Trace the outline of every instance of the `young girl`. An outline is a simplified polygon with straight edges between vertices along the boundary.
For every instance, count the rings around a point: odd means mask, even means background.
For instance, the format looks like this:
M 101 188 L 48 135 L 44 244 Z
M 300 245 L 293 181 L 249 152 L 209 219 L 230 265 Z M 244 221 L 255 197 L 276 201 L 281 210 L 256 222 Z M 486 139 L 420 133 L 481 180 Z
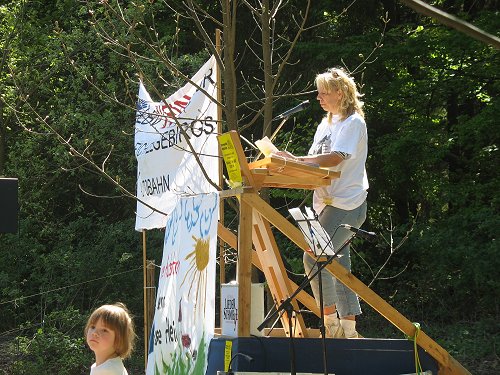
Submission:
M 129 375 L 121 360 L 129 357 L 133 349 L 135 336 L 133 322 L 125 305 L 121 303 L 117 303 L 112 305 L 104 305 L 95 310 L 91 315 L 88 321 L 84 331 L 87 343 L 92 351 L 94 352 L 96 361 L 91 367 L 90 375 Z

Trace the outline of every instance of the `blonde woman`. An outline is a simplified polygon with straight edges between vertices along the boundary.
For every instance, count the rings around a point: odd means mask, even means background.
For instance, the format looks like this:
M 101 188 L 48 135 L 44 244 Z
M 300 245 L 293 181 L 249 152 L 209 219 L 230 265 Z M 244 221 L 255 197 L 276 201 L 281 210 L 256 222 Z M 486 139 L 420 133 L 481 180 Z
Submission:
M 339 249 L 352 234 L 349 230 L 338 226 L 343 223 L 359 228 L 366 220 L 366 199 L 369 186 L 365 166 L 367 155 L 367 130 L 362 108 L 363 104 L 353 78 L 342 69 L 333 68 L 316 76 L 317 99 L 326 114 L 317 128 L 311 148 L 306 156 L 295 156 L 287 152 L 279 152 L 278 155 L 299 161 L 312 163 L 341 172 L 340 178 L 332 180 L 331 186 L 314 189 L 313 207 L 322 225 L 330 235 L 334 248 Z M 362 313 L 357 295 L 331 275 L 327 270 L 321 272 L 323 289 L 326 337 L 361 338 L 356 329 L 356 316 Z M 350 271 L 351 270 L 350 249 L 348 245 L 342 252 L 338 262 Z M 307 273 L 314 272 L 315 262 L 309 255 L 304 253 L 304 266 Z M 316 300 L 319 306 L 319 289 L 317 277 L 310 282 Z

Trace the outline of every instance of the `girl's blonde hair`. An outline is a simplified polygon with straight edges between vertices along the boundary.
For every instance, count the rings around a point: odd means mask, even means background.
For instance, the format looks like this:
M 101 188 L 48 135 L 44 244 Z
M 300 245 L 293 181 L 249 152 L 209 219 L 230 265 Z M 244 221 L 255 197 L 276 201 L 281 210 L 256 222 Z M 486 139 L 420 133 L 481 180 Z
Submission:
M 115 341 L 114 346 L 117 355 L 124 359 L 130 357 L 131 354 L 134 348 L 135 334 L 133 321 L 126 306 L 122 303 L 119 302 L 111 305 L 104 305 L 96 309 L 89 318 L 84 331 L 86 337 L 90 326 L 95 325 L 100 318 L 105 326 L 115 332 Z
M 362 108 L 364 104 L 360 99 L 363 95 L 358 92 L 355 82 L 351 76 L 341 68 L 330 68 L 325 72 L 317 75 L 315 79 L 315 84 L 318 89 L 323 90 L 327 93 L 337 90 L 342 91 L 342 96 L 340 106 L 340 113 L 341 121 L 353 114 L 357 113 L 364 118 L 364 112 Z M 331 121 L 332 117 L 332 113 L 328 113 L 328 120 Z

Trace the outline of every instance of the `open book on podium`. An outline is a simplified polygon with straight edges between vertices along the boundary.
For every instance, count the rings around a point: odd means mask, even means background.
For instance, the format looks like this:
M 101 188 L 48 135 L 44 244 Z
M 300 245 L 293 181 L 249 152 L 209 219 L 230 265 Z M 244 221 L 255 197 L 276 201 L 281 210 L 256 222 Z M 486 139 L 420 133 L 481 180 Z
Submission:
M 318 187 L 330 185 L 332 179 L 340 177 L 340 172 L 328 170 L 306 162 L 300 162 L 274 154 L 280 150 L 270 141 L 268 137 L 264 138 L 255 142 L 256 145 L 265 157 L 261 159 L 248 164 L 248 166 L 252 173 L 257 188 L 264 187 L 290 188 L 301 189 L 313 189 Z

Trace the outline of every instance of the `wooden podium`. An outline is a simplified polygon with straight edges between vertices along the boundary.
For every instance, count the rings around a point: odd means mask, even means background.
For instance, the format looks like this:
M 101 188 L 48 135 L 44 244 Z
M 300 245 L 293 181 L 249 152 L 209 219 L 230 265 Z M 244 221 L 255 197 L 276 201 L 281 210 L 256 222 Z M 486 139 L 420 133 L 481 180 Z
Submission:
M 225 143 L 221 146 L 228 170 L 229 175 L 240 175 L 242 180 L 234 182 L 243 184 L 239 195 L 240 207 L 238 236 L 219 223 L 218 235 L 225 243 L 238 250 L 237 281 L 239 286 L 238 305 L 238 337 L 250 337 L 251 281 L 251 270 L 252 264 L 263 271 L 274 301 L 278 305 L 292 294 L 298 287 L 293 281 L 289 280 L 271 228 L 273 226 L 285 235 L 301 249 L 307 251 L 309 247 L 301 231 L 282 216 L 258 195 L 259 190 L 264 187 L 311 189 L 322 186 L 328 186 L 333 178 L 340 178 L 340 173 L 275 157 L 268 157 L 251 163 L 247 163 L 237 132 L 233 131 L 225 134 Z M 418 345 L 425 350 L 439 363 L 440 369 L 439 374 L 471 374 L 441 347 L 422 331 L 418 331 L 416 326 L 337 262 L 333 261 L 326 269 L 334 276 L 401 331 L 409 337 L 414 337 L 418 333 Z M 294 327 L 290 327 L 286 316 L 281 316 L 281 322 L 287 337 L 291 331 L 294 337 L 310 337 L 310 332 L 305 326 L 302 316 L 298 313 L 294 320 Z M 297 300 L 319 317 L 320 313 L 313 297 L 303 290 L 292 303 L 294 311 L 299 311 Z

